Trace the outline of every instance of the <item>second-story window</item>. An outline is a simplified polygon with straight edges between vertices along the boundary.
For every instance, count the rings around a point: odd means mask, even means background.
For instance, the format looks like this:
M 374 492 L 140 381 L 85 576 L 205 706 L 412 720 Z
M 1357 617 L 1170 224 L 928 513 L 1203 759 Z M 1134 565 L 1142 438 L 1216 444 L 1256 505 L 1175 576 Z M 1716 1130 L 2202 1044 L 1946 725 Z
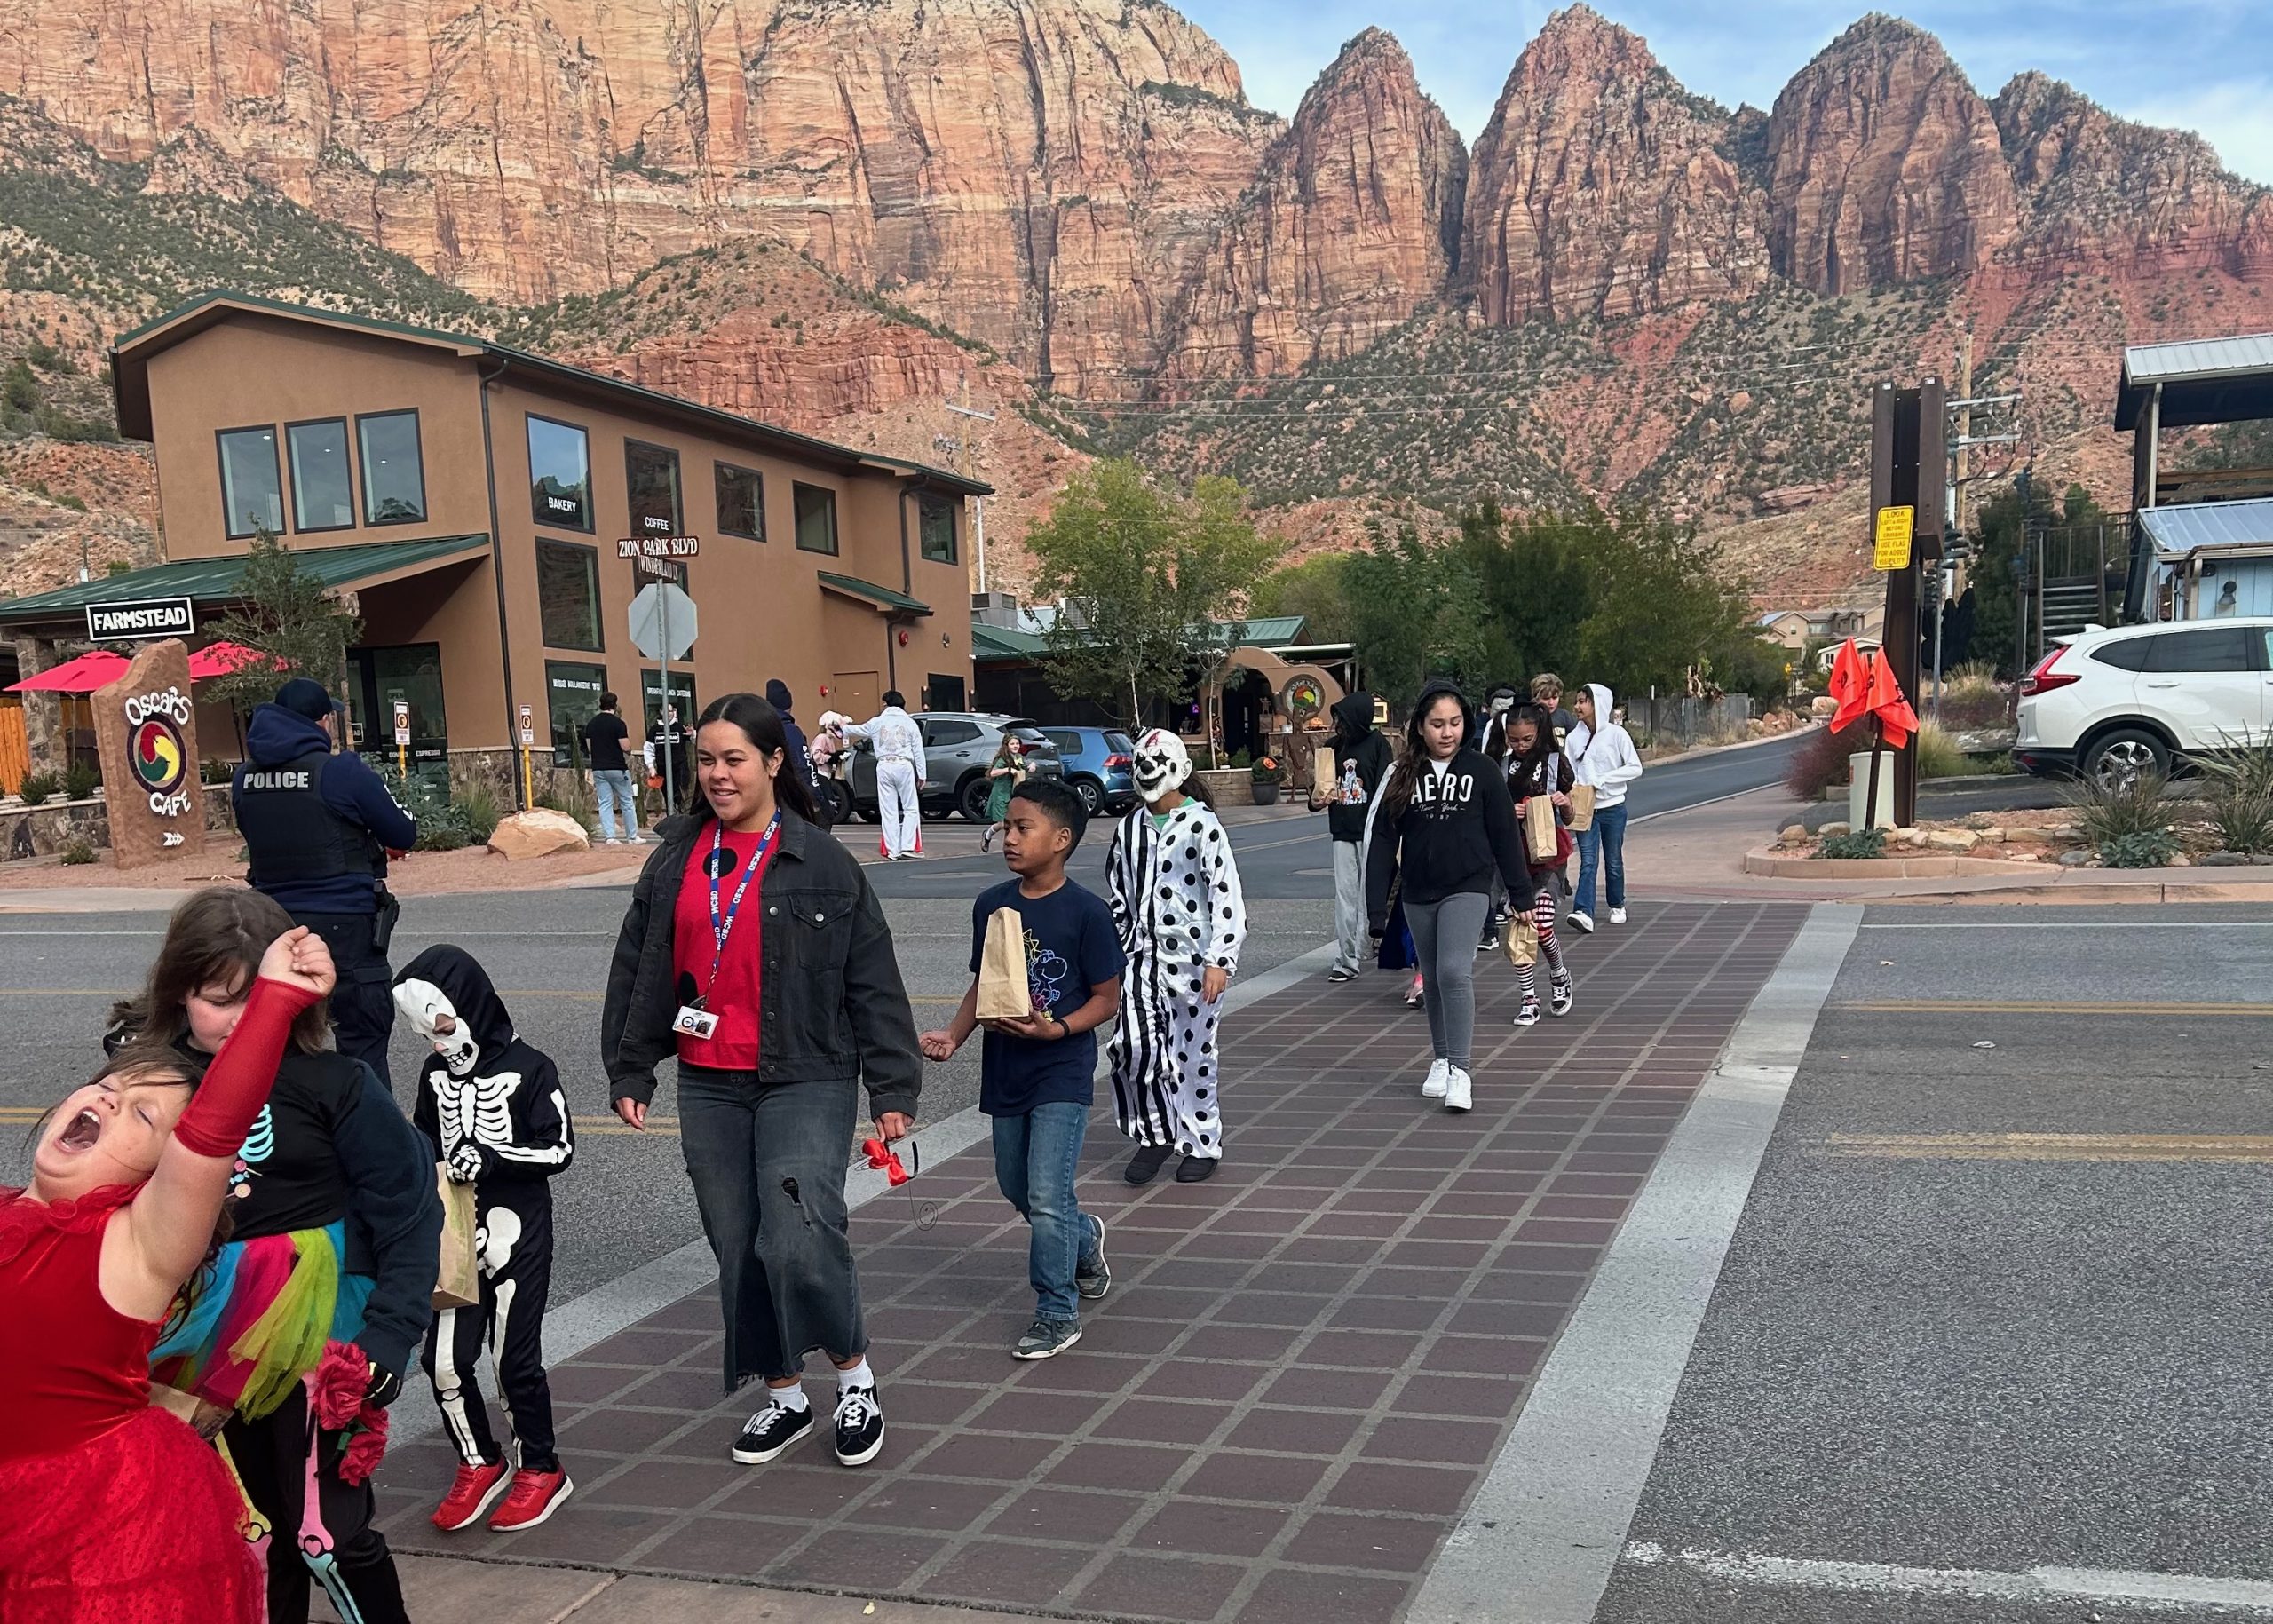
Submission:
M 424 521 L 426 516 L 418 416 L 415 409 L 363 415 L 357 418 L 363 487 L 364 523 L 374 526 Z
M 717 512 L 717 528 L 720 534 L 762 541 L 765 539 L 763 487 L 763 478 L 759 471 L 720 462 L 714 464 L 714 491 Z
M 262 530 L 281 535 L 284 527 L 281 487 L 277 456 L 277 434 L 273 427 L 263 426 L 220 431 L 218 436 L 226 534 L 231 539 L 249 538 Z
M 588 436 L 582 428 L 532 415 L 527 420 L 532 491 L 532 515 L 536 523 L 590 532 L 593 528 Z
M 796 546 L 801 550 L 836 555 L 838 551 L 835 492 L 827 488 L 797 483 L 793 486 Z
M 632 535 L 669 535 L 682 534 L 678 454 L 668 448 L 627 440 L 625 446 L 627 495 Z
M 956 518 L 959 503 L 951 499 L 927 493 L 919 496 L 919 531 L 921 557 L 926 560 L 953 564 L 957 560 Z
M 539 537 L 535 544 L 540 622 L 544 644 L 549 647 L 596 651 L 603 649 L 597 551 L 591 547 Z
M 288 424 L 286 430 L 288 456 L 292 487 L 295 530 L 303 532 L 350 528 L 355 524 L 346 422 L 337 418 Z

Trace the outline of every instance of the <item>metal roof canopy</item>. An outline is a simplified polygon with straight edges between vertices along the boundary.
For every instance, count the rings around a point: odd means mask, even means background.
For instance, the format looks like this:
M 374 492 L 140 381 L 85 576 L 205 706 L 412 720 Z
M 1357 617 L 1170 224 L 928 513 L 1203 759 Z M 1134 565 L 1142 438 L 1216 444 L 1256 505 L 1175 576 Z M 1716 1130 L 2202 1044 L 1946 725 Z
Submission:
M 2137 428 L 2150 393 L 2160 385 L 2159 426 L 2166 429 L 2273 417 L 2273 333 L 2129 346 L 2125 351 L 2113 425 L 2125 432 Z
M 929 605 L 905 593 L 852 576 L 825 571 L 816 573 L 821 589 L 866 603 L 886 614 L 905 614 L 929 616 L 933 612 Z
M 0 602 L 0 626 L 77 619 L 89 604 L 187 597 L 201 604 L 234 602 L 248 557 L 239 554 L 178 560 L 119 574 L 101 576 L 51 591 Z M 289 550 L 297 562 L 327 589 L 374 586 L 487 552 L 490 539 L 486 533 L 423 540 Z
M 2242 547 L 2273 547 L 2273 498 L 2163 506 L 2138 511 L 2135 517 L 2164 558 L 2182 558 L 2205 549 L 2223 550 Z

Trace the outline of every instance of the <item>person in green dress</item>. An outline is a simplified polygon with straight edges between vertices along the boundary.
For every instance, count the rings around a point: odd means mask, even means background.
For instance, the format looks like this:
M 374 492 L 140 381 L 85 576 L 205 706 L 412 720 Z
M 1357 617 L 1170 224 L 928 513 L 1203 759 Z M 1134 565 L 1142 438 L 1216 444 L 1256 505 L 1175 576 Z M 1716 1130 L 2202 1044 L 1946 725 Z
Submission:
M 1025 748 L 1018 739 L 1006 733 L 987 772 L 991 782 L 986 807 L 987 827 L 982 834 L 981 852 L 990 852 L 994 840 L 1003 832 L 1012 790 L 1028 775 L 1021 759 Z

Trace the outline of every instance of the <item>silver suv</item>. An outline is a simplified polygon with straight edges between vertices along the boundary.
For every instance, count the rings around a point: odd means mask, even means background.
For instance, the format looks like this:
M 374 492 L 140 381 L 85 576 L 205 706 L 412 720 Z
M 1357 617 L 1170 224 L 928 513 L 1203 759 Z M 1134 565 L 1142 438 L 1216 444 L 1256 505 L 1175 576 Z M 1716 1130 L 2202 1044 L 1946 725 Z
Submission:
M 1057 749 L 1032 721 L 1002 715 L 970 712 L 915 712 L 923 739 L 927 772 L 918 792 L 924 815 L 943 818 L 958 810 L 970 822 L 984 822 L 990 782 L 987 773 L 1007 731 L 1026 746 L 1026 764 L 1033 775 L 1064 777 Z M 869 742 L 856 740 L 846 781 L 854 810 L 866 820 L 879 821 L 875 758 Z

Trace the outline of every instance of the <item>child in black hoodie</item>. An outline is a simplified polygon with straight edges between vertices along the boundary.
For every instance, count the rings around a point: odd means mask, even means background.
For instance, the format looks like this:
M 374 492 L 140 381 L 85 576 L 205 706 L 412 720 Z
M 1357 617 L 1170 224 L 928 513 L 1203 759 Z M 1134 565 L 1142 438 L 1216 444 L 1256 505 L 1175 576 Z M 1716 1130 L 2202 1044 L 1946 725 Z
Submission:
M 474 1187 L 479 1301 L 476 1306 L 440 1311 L 425 1343 L 424 1364 L 462 1465 L 432 1521 L 445 1532 L 470 1525 L 502 1492 L 506 1499 L 488 1525 L 500 1532 L 532 1527 L 546 1520 L 574 1489 L 555 1453 L 550 1397 L 541 1343 L 553 1249 L 550 1178 L 568 1166 L 574 1152 L 572 1121 L 553 1061 L 519 1038 L 487 972 L 460 947 L 440 944 L 421 953 L 396 978 L 393 996 L 401 1013 L 434 1052 L 422 1070 L 414 1118 L 449 1180 Z M 476 1371 L 486 1340 L 519 1457 L 514 1470 L 493 1438 Z
M 1425 687 L 1407 724 L 1406 749 L 1376 802 L 1366 861 L 1368 925 L 1375 937 L 1385 931 L 1392 883 L 1401 883 L 1401 901 L 1424 975 L 1434 1061 L 1421 1092 L 1457 1112 L 1471 1108 L 1469 1066 L 1474 1014 L 1473 965 L 1497 872 L 1517 907 L 1532 908 L 1535 890 L 1523 851 L 1505 772 L 1474 747 L 1473 717 L 1456 686 L 1438 681 Z

